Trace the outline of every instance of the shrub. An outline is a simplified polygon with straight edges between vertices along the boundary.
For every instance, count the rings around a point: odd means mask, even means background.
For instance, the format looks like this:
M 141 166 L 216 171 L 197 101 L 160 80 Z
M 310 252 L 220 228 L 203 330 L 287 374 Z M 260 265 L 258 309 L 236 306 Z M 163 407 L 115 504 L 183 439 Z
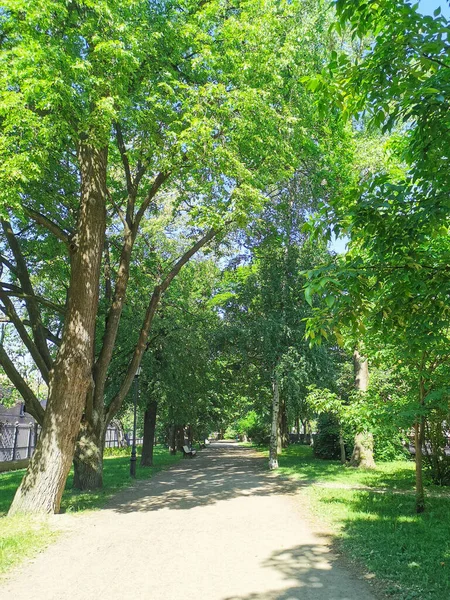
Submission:
M 318 417 L 317 424 L 317 433 L 314 438 L 314 456 L 323 459 L 340 459 L 339 428 L 339 424 L 337 418 L 331 414 L 323 413 Z

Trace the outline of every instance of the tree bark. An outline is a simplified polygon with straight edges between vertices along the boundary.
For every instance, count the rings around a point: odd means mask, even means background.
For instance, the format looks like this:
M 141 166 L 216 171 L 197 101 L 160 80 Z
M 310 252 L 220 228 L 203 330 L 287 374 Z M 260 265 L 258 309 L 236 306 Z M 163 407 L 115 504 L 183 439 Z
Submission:
M 153 453 L 156 424 L 157 410 L 157 402 L 154 400 L 149 403 L 144 415 L 144 422 L 143 445 L 141 459 L 141 466 L 152 467 L 153 465 Z
M 289 433 L 287 412 L 286 408 L 286 404 L 283 399 L 282 406 L 281 417 L 280 421 L 281 429 L 281 445 L 282 449 L 286 449 L 289 445 Z
M 216 231 L 211 229 L 177 261 L 160 285 L 155 286 L 153 293 L 150 299 L 133 356 L 119 390 L 113 398 L 107 410 L 104 410 L 104 396 L 107 376 L 125 297 L 132 249 L 137 232 L 137 226 L 142 217 L 141 207 L 125 240 L 120 260 L 118 278 L 111 307 L 108 313 L 107 325 L 100 355 L 94 366 L 93 372 L 94 378 L 94 387 L 86 396 L 86 419 L 94 431 L 100 426 L 103 437 L 99 446 L 103 453 L 104 441 L 108 424 L 114 418 L 121 406 L 129 390 L 141 361 L 147 344 L 149 334 L 160 299 L 171 283 L 186 263 L 207 243 L 215 237 Z M 78 483 L 82 490 L 92 485 L 91 468 L 89 463 L 84 467 L 78 465 L 77 469 L 79 478 Z M 162 175 L 157 177 L 146 201 L 154 195 L 166 178 Z M 171 454 L 176 454 L 176 444 L 171 449 Z M 85 473 L 87 478 L 86 483 L 81 480 Z M 78 456 L 80 460 L 84 453 L 82 449 Z M 97 419 L 101 421 L 99 426 Z
M 356 432 L 354 443 L 354 447 L 350 462 L 350 466 L 364 468 L 375 468 L 375 462 L 373 456 L 373 436 L 371 432 L 366 431 Z M 366 392 L 368 388 L 369 377 L 368 366 L 368 361 L 361 356 L 356 349 L 353 356 L 355 379 L 355 388 L 361 392 Z
M 278 457 L 279 435 L 279 416 L 280 402 L 278 382 L 276 373 L 273 378 L 273 387 L 272 410 L 272 423 L 269 454 L 269 469 L 273 470 L 278 468 Z
M 176 436 L 176 428 L 175 424 L 174 424 L 170 426 L 169 431 L 169 444 L 170 454 L 172 455 L 176 455 L 177 451 Z
M 279 403 L 278 420 L 277 442 L 277 455 L 278 457 L 281 453 L 282 455 L 283 445 L 282 441 L 283 435 L 282 426 L 283 404 L 282 400 L 281 399 Z
M 184 426 L 179 424 L 176 428 L 176 446 L 178 451 L 182 451 L 183 447 L 185 444 Z
M 62 340 L 50 379 L 48 401 L 40 437 L 24 478 L 15 495 L 9 514 L 22 513 L 50 513 L 59 511 L 61 498 L 74 453 L 75 444 L 88 391 L 92 383 L 92 372 L 95 329 L 98 301 L 101 259 L 104 243 L 106 220 L 105 202 L 107 197 L 106 178 L 107 151 L 95 149 L 83 144 L 79 150 L 79 160 L 81 175 L 81 192 L 77 234 L 73 241 L 71 253 L 71 274 L 68 295 L 68 305 Z
M 423 460 L 422 451 L 422 428 L 420 420 L 417 420 L 414 427 L 415 433 L 415 453 L 416 475 L 416 512 L 420 513 L 424 512 L 425 508 L 423 478 L 423 468 L 422 464 Z
M 80 490 L 91 490 L 103 488 L 103 458 L 105 434 L 101 425 L 97 431 L 93 430 L 90 423 L 84 421 L 81 424 L 77 442 L 75 448 L 74 461 L 74 478 L 73 487 Z
M 425 509 L 425 499 L 423 481 L 423 453 L 422 449 L 425 442 L 425 417 L 417 417 L 414 427 L 415 431 L 415 454 L 416 476 L 416 513 L 422 513 Z M 422 410 L 423 409 L 426 392 L 421 372 L 419 387 L 419 404 Z M 420 371 L 423 371 L 425 359 L 425 355 L 423 355 Z
M 346 463 L 346 453 L 344 439 L 342 430 L 340 427 L 339 434 L 340 455 L 340 458 L 341 464 L 345 465 Z
M 194 440 L 194 430 L 192 426 L 193 425 L 188 425 L 188 432 L 187 430 L 188 442 L 189 446 L 192 447 Z

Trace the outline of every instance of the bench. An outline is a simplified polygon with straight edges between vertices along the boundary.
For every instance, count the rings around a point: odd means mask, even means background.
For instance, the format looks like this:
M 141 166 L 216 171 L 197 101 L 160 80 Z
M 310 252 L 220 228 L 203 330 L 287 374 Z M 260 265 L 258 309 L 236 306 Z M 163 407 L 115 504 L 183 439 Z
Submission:
M 196 450 L 192 449 L 191 449 L 186 445 L 182 447 L 183 455 L 184 458 L 193 458 L 196 454 Z

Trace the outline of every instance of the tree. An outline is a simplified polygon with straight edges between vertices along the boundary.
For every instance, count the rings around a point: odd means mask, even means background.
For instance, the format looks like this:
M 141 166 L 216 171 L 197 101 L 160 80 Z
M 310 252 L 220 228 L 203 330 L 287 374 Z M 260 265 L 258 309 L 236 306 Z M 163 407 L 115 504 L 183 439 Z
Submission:
M 253 386 L 257 388 L 249 393 L 254 397 L 260 396 L 262 406 L 255 405 L 255 410 L 262 413 L 267 409 L 267 402 L 271 408 L 271 426 L 269 468 L 277 468 L 277 457 L 282 447 L 282 438 L 288 436 L 288 409 L 297 403 L 299 398 L 306 398 L 308 385 L 315 383 L 321 378 L 325 382 L 332 377 L 332 369 L 327 368 L 328 353 L 326 348 L 310 348 L 305 341 L 305 328 L 304 321 L 311 310 L 303 295 L 303 272 L 317 262 L 326 252 L 326 248 L 313 246 L 301 230 L 308 207 L 315 198 L 310 196 L 313 181 L 312 177 L 294 185 L 280 194 L 278 199 L 268 207 L 264 222 L 252 229 L 254 244 L 247 244 L 251 251 L 249 265 L 239 267 L 226 278 L 221 295 L 221 305 L 232 351 L 239 355 L 239 360 L 252 374 Z
M 446 396 L 438 373 L 446 363 L 448 286 L 445 275 L 448 264 L 448 231 L 449 207 L 442 192 L 448 185 L 447 155 L 449 70 L 446 34 L 448 23 L 436 12 L 435 17 L 422 16 L 410 4 L 397 0 L 382 3 L 348 2 L 341 0 L 336 3 L 342 26 L 349 27 L 354 38 L 373 37 L 360 55 L 342 55 L 331 62 L 330 68 L 336 75 L 336 97 L 349 113 L 357 114 L 366 111 L 369 124 L 392 134 L 389 144 L 391 156 L 400 168 L 380 170 L 343 203 L 330 204 L 325 208 L 330 219 L 328 227 L 351 235 L 348 254 L 311 275 L 313 282 L 309 292 L 328 297 L 328 309 L 319 309 L 308 327 L 313 334 L 328 328 L 339 333 L 347 326 L 348 339 L 355 341 L 364 339 L 365 354 L 375 357 L 382 347 L 395 348 L 397 361 L 392 367 L 406 364 L 415 393 L 410 395 L 410 422 L 415 428 L 417 511 L 424 511 L 421 453 L 423 448 L 427 417 L 433 413 L 433 395 Z M 442 309 L 436 315 L 436 301 Z
M 64 325 L 61 343 L 49 349 L 48 338 L 58 340 L 53 331 L 40 323 L 39 301 L 19 252 L 2 264 L 22 273 L 19 289 L 11 289 L 8 279 L 2 289 L 24 298 L 33 334 L 33 356 L 50 376 L 50 393 L 39 445 L 10 511 L 57 511 L 81 417 L 84 412 L 78 457 L 91 455 L 95 459 L 78 463 L 77 479 L 85 488 L 101 484 L 102 437 L 106 425 L 124 400 L 142 356 L 158 302 L 185 262 L 233 220 L 242 221 L 263 200 L 260 192 L 288 177 L 315 137 L 304 133 L 305 127 L 316 122 L 299 77 L 316 67 L 317 54 L 308 45 L 298 46 L 295 41 L 323 23 L 316 3 L 292 3 L 282 8 L 255 1 L 228 11 L 219 2 L 201 3 L 182 12 L 173 4 L 154 5 L 143 2 L 57 3 L 30 3 L 25 10 L 8 1 L 2 14 L 2 61 L 1 132 L 3 213 L 10 252 L 17 248 L 19 220 L 43 229 L 64 244 L 71 258 L 66 309 L 62 311 Z M 104 414 L 105 387 L 126 295 L 134 244 L 144 220 L 156 207 L 156 195 L 169 184 L 179 206 L 188 211 L 199 240 L 155 283 L 135 350 L 117 395 Z M 94 357 L 94 337 L 102 256 L 106 273 L 105 284 L 106 324 L 96 332 L 103 340 Z M 109 274 L 111 244 L 103 242 L 117 227 L 121 233 L 117 272 Z M 8 360 L 3 352 L 2 367 L 20 381 Z M 38 407 L 24 386 L 28 406 Z

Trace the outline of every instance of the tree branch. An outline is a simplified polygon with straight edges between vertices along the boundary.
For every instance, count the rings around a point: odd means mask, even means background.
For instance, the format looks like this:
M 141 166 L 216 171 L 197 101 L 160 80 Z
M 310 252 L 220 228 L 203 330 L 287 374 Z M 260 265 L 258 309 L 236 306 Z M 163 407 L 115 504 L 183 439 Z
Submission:
M 13 297 L 22 298 L 26 301 L 27 300 L 32 300 L 49 308 L 62 315 L 65 315 L 66 310 L 65 308 L 50 301 L 40 296 L 34 294 L 28 294 L 23 291 L 20 287 L 10 284 L 4 282 L 0 282 L 0 289 L 9 296 Z M 44 327 L 41 323 L 41 326 L 44 330 Z M 31 320 L 30 325 L 31 327 Z
M 436 58 L 425 53 L 422 53 L 422 56 L 427 59 L 439 65 L 444 68 L 450 68 L 450 65 L 445 63 L 442 61 Z
M 152 323 L 160 300 L 162 296 L 181 269 L 197 252 L 217 235 L 217 230 L 211 229 L 195 244 L 188 250 L 183 255 L 175 264 L 160 285 L 156 285 L 154 289 L 148 305 L 137 343 L 131 360 L 128 367 L 125 377 L 119 390 L 111 402 L 110 406 L 106 410 L 106 420 L 108 424 L 120 408 L 131 386 L 133 379 L 142 359 L 142 357 L 147 347 L 147 342 Z
M 9 270 L 12 273 L 17 274 L 16 268 L 15 267 L 7 258 L 2 255 L 0 255 L 0 263 L 4 264 Z
M 33 335 L 33 339 L 39 352 L 49 369 L 52 367 L 52 361 L 45 337 L 42 328 L 42 323 L 39 305 L 36 301 L 26 262 L 22 253 L 19 242 L 14 234 L 11 224 L 3 218 L 1 221 L 3 229 L 16 262 L 17 275 L 26 296 L 24 297 L 31 324 Z
M 170 177 L 171 173 L 164 173 L 160 172 L 156 177 L 148 192 L 146 197 L 142 203 L 137 213 L 133 223 L 133 230 L 137 231 L 139 227 L 140 222 L 145 212 L 153 199 L 159 190 L 164 183 Z
M 132 180 L 130 166 L 127 153 L 126 147 L 124 141 L 121 127 L 119 122 L 116 122 L 114 126 L 115 127 L 117 144 L 122 161 L 123 166 L 125 174 L 126 184 L 127 191 L 129 196 L 132 196 L 134 192 L 133 182 Z
M 22 341 L 29 352 L 41 374 L 45 382 L 49 383 L 49 369 L 35 344 L 29 334 L 24 324 L 17 313 L 13 304 L 7 294 L 0 290 L 0 298 L 3 303 L 3 307 L 0 303 L 0 308 L 5 315 L 10 319 Z
M 2 343 L 0 343 L 0 363 L 4 370 L 8 378 L 21 395 L 25 403 L 25 410 L 35 418 L 38 423 L 42 426 L 44 418 L 44 410 L 38 399 L 17 370 L 7 354 Z
M 46 339 L 50 341 L 55 345 L 58 347 L 61 345 L 62 341 L 60 337 L 52 332 L 47 328 L 43 327 L 45 333 Z M 31 326 L 31 323 L 27 320 L 23 320 L 23 324 L 27 326 Z
M 68 233 L 67 233 L 54 222 L 44 215 L 39 212 L 32 209 L 28 207 L 24 207 L 25 213 L 37 223 L 45 228 L 61 241 L 65 243 L 70 250 L 70 237 Z

